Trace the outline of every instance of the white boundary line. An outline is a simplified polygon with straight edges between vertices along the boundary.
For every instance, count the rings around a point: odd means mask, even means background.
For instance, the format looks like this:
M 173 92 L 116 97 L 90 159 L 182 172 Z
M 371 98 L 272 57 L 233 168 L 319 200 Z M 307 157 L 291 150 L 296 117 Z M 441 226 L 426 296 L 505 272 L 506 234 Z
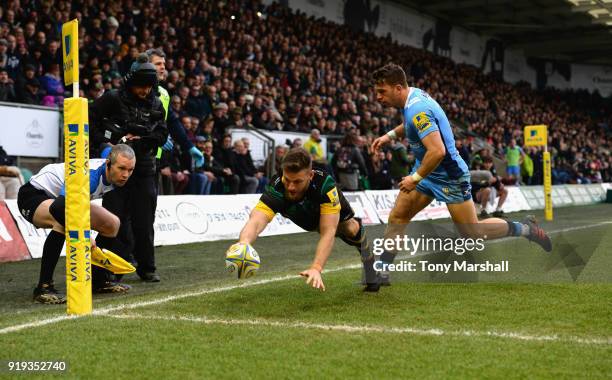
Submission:
M 483 331 L 467 330 L 450 331 L 439 329 L 429 329 L 406 327 L 393 327 L 369 325 L 325 324 L 296 321 L 276 321 L 260 319 L 229 319 L 209 318 L 204 316 L 198 317 L 183 316 L 179 315 L 159 316 L 136 314 L 125 314 L 121 315 L 105 315 L 109 317 L 119 319 L 176 321 L 198 323 L 209 325 L 229 325 L 260 326 L 286 328 L 300 328 L 351 333 L 407 334 L 412 335 L 437 336 L 502 338 L 526 341 L 560 342 L 593 345 L 612 345 L 612 338 L 584 338 L 573 336 L 545 335 L 528 335 L 516 332 Z
M 94 310 L 93 315 L 104 315 L 112 312 L 141 307 L 160 304 L 189 297 L 195 297 L 203 295 L 229 291 L 236 289 L 249 287 L 294 279 L 298 279 L 298 275 L 284 275 L 253 281 L 246 282 L 241 284 L 199 290 L 181 294 L 167 296 L 146 301 L 113 305 Z M 0 335 L 55 323 L 70 319 L 80 318 L 80 316 L 62 315 L 6 327 L 0 329 Z M 572 227 L 548 232 L 551 234 L 566 232 L 597 227 L 608 224 L 612 224 L 612 220 L 588 225 Z M 353 264 L 325 270 L 325 273 L 361 268 L 361 264 Z M 515 237 L 513 237 L 492 240 L 489 244 L 506 241 Z

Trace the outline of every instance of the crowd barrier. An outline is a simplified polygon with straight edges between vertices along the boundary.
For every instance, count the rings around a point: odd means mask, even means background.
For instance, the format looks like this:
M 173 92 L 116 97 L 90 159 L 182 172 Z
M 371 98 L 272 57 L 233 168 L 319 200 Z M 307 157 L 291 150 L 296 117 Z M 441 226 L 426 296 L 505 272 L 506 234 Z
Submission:
M 259 199 L 260 194 L 241 194 L 237 195 L 213 195 L 205 196 L 189 195 L 159 196 L 154 228 L 155 232 L 155 246 L 162 246 L 231 239 L 237 238 L 252 209 Z M 15 199 L 0 202 L 0 261 L 13 261 L 41 257 L 43 245 L 49 230 L 35 228 L 20 215 Z M 370 190 L 361 192 L 344 193 L 357 215 L 362 218 L 365 224 L 369 225 L 387 223 L 389 213 L 393 206 L 398 190 Z M 604 201 L 607 189 L 612 189 L 612 183 L 584 185 L 563 185 L 553 186 L 553 206 L 557 207 L 592 204 Z M 527 210 L 542 210 L 544 206 L 542 186 L 526 186 L 524 187 L 507 187 L 509 194 L 503 209 L 505 213 Z M 277 215 L 261 236 L 279 235 L 303 232 L 303 230 L 284 217 Z M 442 219 L 450 217 L 446 206 L 442 203 L 434 201 L 416 216 L 414 220 Z M 493 211 L 495 205 L 489 204 L 488 211 Z M 100 199 L 93 202 L 101 205 Z

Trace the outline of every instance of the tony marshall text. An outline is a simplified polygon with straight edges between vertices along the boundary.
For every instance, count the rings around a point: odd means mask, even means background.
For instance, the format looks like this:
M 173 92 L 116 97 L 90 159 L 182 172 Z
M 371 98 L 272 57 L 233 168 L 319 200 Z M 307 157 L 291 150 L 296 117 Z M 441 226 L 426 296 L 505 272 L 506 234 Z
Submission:
M 373 268 L 377 271 L 400 272 L 415 272 L 419 271 L 426 272 L 441 272 L 448 273 L 452 271 L 457 272 L 508 272 L 509 264 L 507 260 L 493 263 L 494 262 L 487 261 L 480 263 L 469 263 L 465 261 L 448 263 L 430 263 L 429 261 L 423 260 L 416 262 L 402 261 L 395 263 L 385 263 L 382 261 L 376 261 Z

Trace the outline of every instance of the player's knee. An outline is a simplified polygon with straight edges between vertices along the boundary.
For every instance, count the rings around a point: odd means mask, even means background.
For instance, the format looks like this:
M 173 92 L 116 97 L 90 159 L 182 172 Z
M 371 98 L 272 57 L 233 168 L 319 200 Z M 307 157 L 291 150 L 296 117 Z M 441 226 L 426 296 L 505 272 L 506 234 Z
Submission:
M 482 237 L 482 232 L 480 226 L 476 223 L 468 223 L 466 224 L 456 224 L 457 231 L 462 238 L 478 238 Z
M 394 210 L 391 211 L 389 215 L 388 224 L 393 224 L 397 225 L 402 224 L 406 224 L 408 223 L 410 219 L 408 215 L 407 215 L 403 212 L 398 211 L 394 209 Z
M 53 219 L 51 219 L 52 221 L 50 224 L 52 230 L 62 234 L 65 233 L 65 229 L 63 225 Z
M 118 217 L 112 214 L 110 214 L 104 218 L 102 222 L 98 228 L 98 232 L 102 235 L 108 237 L 116 237 L 118 233 L 120 225 L 120 221 Z

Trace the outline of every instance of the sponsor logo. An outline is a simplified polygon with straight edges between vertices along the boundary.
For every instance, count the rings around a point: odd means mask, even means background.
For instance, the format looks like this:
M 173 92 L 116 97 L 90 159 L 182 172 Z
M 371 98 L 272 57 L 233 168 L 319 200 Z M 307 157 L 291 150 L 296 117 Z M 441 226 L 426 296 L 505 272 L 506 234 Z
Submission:
M 77 243 L 79 240 L 79 235 L 78 230 L 70 230 L 69 233 L 69 239 L 71 243 Z
M 41 127 L 37 119 L 34 119 L 26 128 L 26 140 L 29 146 L 33 148 L 38 148 L 42 146 L 44 141 L 44 135 Z
M 596 75 L 593 79 L 594 84 L 595 83 L 602 84 L 612 84 L 612 78 L 604 78 L 597 76 Z
M 71 45 L 71 37 L 70 35 L 66 35 L 65 38 L 64 46 L 65 48 L 65 54 L 67 57 L 70 53 Z
M 330 201 L 334 207 L 338 205 L 340 202 L 337 190 L 338 189 L 334 188 L 327 193 L 327 194 L 330 200 Z
M 425 112 L 420 112 L 414 116 L 412 120 L 417 130 L 421 133 L 428 129 L 430 126 L 431 128 L 431 122 L 429 118 L 426 114 Z
M 205 234 L 208 229 L 208 219 L 206 215 L 199 207 L 192 203 L 186 202 L 181 202 L 176 207 L 176 214 L 179 224 L 188 231 L 194 234 Z
M 68 126 L 69 136 L 78 136 L 78 124 L 69 124 Z

